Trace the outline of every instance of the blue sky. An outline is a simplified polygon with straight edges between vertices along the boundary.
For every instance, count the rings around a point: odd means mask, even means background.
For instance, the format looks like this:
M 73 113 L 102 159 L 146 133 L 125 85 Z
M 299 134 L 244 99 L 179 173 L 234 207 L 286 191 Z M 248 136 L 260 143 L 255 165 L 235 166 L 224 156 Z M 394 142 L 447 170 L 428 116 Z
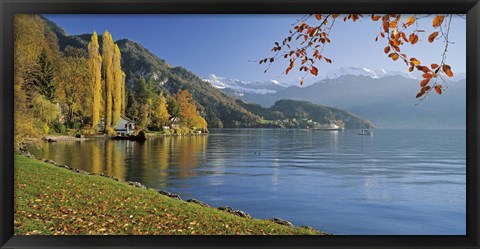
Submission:
M 283 82 L 297 82 L 301 74 L 293 70 L 288 76 L 283 73 L 288 63 L 284 60 L 275 63 L 268 73 L 264 74 L 265 66 L 251 61 L 274 55 L 270 51 L 276 41 L 280 41 L 288 35 L 288 31 L 301 15 L 43 15 L 59 25 L 69 34 L 81 34 L 94 32 L 102 33 L 106 30 L 111 32 L 115 40 L 126 38 L 140 43 L 155 54 L 172 65 L 185 67 L 202 77 L 212 74 L 249 81 L 261 81 L 274 79 Z M 332 59 L 332 64 L 321 63 L 317 65 L 320 75 L 341 67 L 349 66 L 402 71 L 408 70 L 404 63 L 387 58 L 383 52 L 385 41 L 373 42 L 380 28 L 381 22 L 373 22 L 370 19 L 356 23 L 337 21 L 330 35 L 332 43 L 324 50 L 324 55 Z M 455 72 L 466 72 L 466 21 L 458 16 L 453 18 L 450 40 L 455 43 L 450 45 L 447 61 Z M 427 31 L 417 46 L 404 46 L 404 52 L 428 64 L 440 61 L 444 45 L 440 40 L 431 44 L 426 41 L 431 25 L 431 19 L 419 20 L 422 29 Z

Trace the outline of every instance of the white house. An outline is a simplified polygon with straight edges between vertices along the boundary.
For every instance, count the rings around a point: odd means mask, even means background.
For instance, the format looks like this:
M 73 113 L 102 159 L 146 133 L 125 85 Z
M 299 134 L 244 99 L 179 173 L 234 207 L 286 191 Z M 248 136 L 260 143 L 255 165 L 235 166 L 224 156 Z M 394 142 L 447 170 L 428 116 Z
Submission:
M 121 116 L 117 124 L 114 128 L 114 129 L 118 135 L 122 136 L 133 135 L 135 130 L 135 123 L 127 118 L 123 116 Z

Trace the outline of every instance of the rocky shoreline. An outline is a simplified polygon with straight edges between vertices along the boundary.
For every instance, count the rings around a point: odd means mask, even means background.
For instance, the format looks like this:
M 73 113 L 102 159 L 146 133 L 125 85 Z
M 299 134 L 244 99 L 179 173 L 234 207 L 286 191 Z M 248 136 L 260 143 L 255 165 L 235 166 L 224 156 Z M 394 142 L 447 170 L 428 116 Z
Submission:
M 22 150 L 20 154 L 26 157 L 42 161 L 58 167 L 63 168 L 75 173 L 81 174 L 102 176 L 113 180 L 119 182 L 125 183 L 129 185 L 137 188 L 153 190 L 160 194 L 168 197 L 173 199 L 183 201 L 180 195 L 161 190 L 151 188 L 147 188 L 146 186 L 139 182 L 125 181 L 116 177 L 112 176 L 102 173 L 99 174 L 95 173 L 91 173 L 83 170 L 70 167 L 66 165 L 59 164 L 54 161 L 50 159 L 41 158 L 37 158 L 26 150 Z M 214 207 L 203 202 L 195 199 L 189 199 L 185 202 L 194 203 L 201 206 L 206 207 L 217 209 L 237 216 L 243 218 L 249 219 L 253 219 L 253 217 L 245 212 L 228 206 Z M 266 220 L 282 225 L 290 227 L 297 227 L 293 223 L 279 218 L 271 218 Z M 319 232 L 326 235 L 330 235 L 309 226 L 299 226 L 299 228 L 304 228 Z

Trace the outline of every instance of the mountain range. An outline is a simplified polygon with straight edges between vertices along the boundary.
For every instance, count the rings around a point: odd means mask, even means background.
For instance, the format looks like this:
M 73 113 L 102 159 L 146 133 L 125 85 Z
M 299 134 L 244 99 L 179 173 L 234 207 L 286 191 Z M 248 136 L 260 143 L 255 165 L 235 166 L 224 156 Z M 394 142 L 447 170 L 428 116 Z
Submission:
M 306 87 L 292 86 L 287 87 L 281 84 L 275 84 L 280 88 L 272 89 L 266 93 L 259 94 L 251 91 L 242 91 L 245 87 L 239 88 L 234 85 L 229 84 L 230 80 L 217 76 L 216 79 L 224 79 L 220 83 L 216 81 L 217 85 L 223 84 L 222 90 L 247 102 L 257 103 L 265 107 L 270 107 L 278 101 L 283 99 L 304 100 L 314 103 L 344 109 L 373 121 L 378 126 L 384 128 L 430 128 L 434 129 L 447 128 L 465 128 L 466 120 L 466 74 L 457 72 L 454 77 L 448 79 L 444 93 L 440 96 L 433 92 L 422 102 L 416 100 L 415 96 L 419 89 L 420 75 L 380 69 L 373 69 L 349 67 L 345 67 L 329 72 L 317 82 Z M 256 82 L 244 83 L 251 89 L 255 88 Z

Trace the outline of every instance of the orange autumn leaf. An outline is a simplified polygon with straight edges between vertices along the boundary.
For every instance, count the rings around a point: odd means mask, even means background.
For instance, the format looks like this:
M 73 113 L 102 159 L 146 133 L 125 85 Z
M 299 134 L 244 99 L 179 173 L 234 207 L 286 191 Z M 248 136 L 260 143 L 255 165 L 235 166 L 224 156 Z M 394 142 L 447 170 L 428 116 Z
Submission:
M 290 63 L 289 67 L 286 69 L 286 73 L 287 75 L 292 68 L 293 70 L 294 65 L 294 61 L 292 60 Z
M 413 57 L 411 59 L 410 57 L 410 62 L 414 64 L 415 65 L 419 65 L 422 63 L 420 61 Z
M 410 33 L 409 40 L 412 45 L 413 45 L 417 43 L 419 38 L 418 37 L 416 34 L 412 33 L 411 35 Z
M 434 69 L 438 68 L 439 65 L 435 63 L 433 63 L 432 65 L 431 63 L 431 68 Z
M 453 77 L 453 71 L 452 73 L 451 68 L 450 66 L 445 64 L 446 65 L 443 65 L 442 69 L 448 77 Z
M 395 28 L 397 25 L 397 21 L 395 20 L 391 21 L 389 24 L 389 28 Z
M 428 73 L 425 73 L 421 76 L 424 78 L 428 79 L 432 78 L 432 74 Z
M 310 71 L 311 74 L 316 76 L 317 74 L 318 76 L 318 69 L 315 67 L 313 65 Z
M 435 32 L 431 33 L 428 37 L 428 41 L 431 43 L 434 41 L 437 36 L 438 36 L 439 32 Z
M 321 14 L 316 14 L 315 16 L 317 20 L 321 20 L 322 18 Z
M 388 31 L 389 25 L 388 20 L 383 20 L 382 27 L 383 27 L 383 31 L 386 33 L 388 33 Z
M 426 86 L 422 88 L 422 91 L 426 92 L 430 90 L 432 88 L 430 86 Z
M 395 61 L 399 58 L 399 55 L 396 53 L 393 53 L 389 54 L 389 57 L 393 58 L 391 59 Z
M 433 19 L 432 24 L 433 27 L 436 28 L 440 26 L 443 22 L 444 18 L 444 16 L 440 15 L 438 16 L 437 16 Z
M 372 15 L 372 18 L 370 18 L 374 21 L 378 21 L 381 17 L 381 16 Z
M 387 45 L 384 49 L 384 51 L 386 54 L 390 51 L 390 47 L 388 46 Z
M 420 84 L 421 87 L 424 87 L 429 83 L 430 79 L 431 78 L 427 78 L 427 79 L 422 80 Z
M 408 26 L 409 26 L 415 23 L 415 19 L 416 20 L 414 16 L 409 16 L 411 17 L 408 17 L 405 24 Z
M 442 93 L 442 89 L 441 85 L 436 85 L 435 88 L 435 92 L 436 90 L 437 94 L 441 95 Z

